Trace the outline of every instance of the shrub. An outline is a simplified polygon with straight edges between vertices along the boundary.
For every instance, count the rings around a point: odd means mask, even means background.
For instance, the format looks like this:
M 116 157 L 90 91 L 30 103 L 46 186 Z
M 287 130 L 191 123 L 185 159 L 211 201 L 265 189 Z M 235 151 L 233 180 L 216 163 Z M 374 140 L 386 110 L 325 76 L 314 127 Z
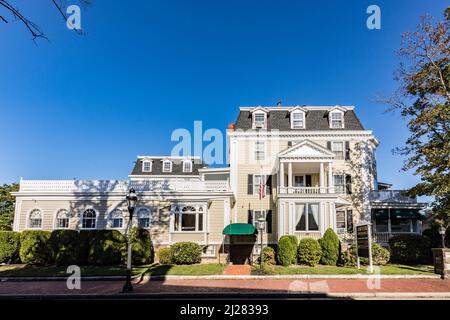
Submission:
M 294 263 L 296 263 L 297 257 L 297 238 L 294 236 L 287 236 L 285 235 L 280 238 L 278 242 L 278 251 L 277 258 L 279 263 L 284 266 L 288 266 Z
M 267 263 L 263 263 L 262 266 L 258 266 L 253 269 L 253 273 L 259 275 L 274 275 L 275 273 L 275 266 L 272 264 Z
M 20 258 L 23 263 L 28 264 L 44 265 L 52 262 L 52 255 L 51 248 L 49 248 L 49 241 L 51 233 L 48 231 L 32 230 L 28 230 L 22 232 L 20 239 Z
M 79 233 L 74 230 L 55 230 L 51 232 L 49 241 L 50 247 L 52 251 L 53 257 L 53 261 L 58 265 L 65 266 L 75 264 L 80 264 L 81 260 L 81 255 L 80 240 Z
M 11 231 L 0 231 L 0 263 L 15 263 L 20 261 L 19 255 L 20 247 L 20 233 Z
M 339 257 L 338 264 L 339 266 L 350 267 L 355 267 L 357 263 L 356 250 L 353 250 L 356 252 L 352 252 L 354 251 L 350 249 L 347 250 L 342 252 L 341 253 Z
M 304 264 L 311 266 L 314 266 L 319 263 L 322 255 L 322 250 L 320 245 L 317 240 L 310 238 L 305 238 L 300 240 L 298 248 L 298 259 L 299 263 Z
M 336 233 L 330 228 L 328 228 L 325 233 L 323 237 L 319 239 L 319 243 L 322 249 L 322 256 L 320 262 L 325 265 L 336 265 L 339 257 L 339 239 Z
M 126 239 L 119 231 L 115 230 L 95 230 L 91 231 L 90 230 L 88 246 L 89 246 L 88 252 L 87 261 L 89 265 L 116 265 L 122 263 L 122 252 L 126 250 Z
M 264 247 L 262 257 L 263 255 L 263 264 L 275 265 L 276 264 L 275 255 L 276 257 L 275 250 L 271 247 Z M 258 265 L 260 261 L 260 260 L 259 256 L 258 259 Z
M 390 258 L 390 254 L 389 250 L 388 250 L 377 243 L 372 243 L 372 254 L 373 264 L 378 265 L 385 265 L 389 262 Z
M 179 242 L 171 246 L 171 249 L 173 257 L 173 263 L 180 265 L 187 265 L 191 264 L 200 263 L 201 259 L 202 247 L 196 243 L 190 242 Z
M 398 235 L 393 237 L 389 240 L 389 244 L 391 253 L 391 261 L 396 262 L 410 264 L 430 263 L 431 259 L 431 243 L 429 238 L 424 236 L 416 235 Z
M 137 227 L 133 227 L 130 233 L 130 239 L 132 246 L 132 265 L 141 265 L 151 263 L 153 262 L 153 249 L 149 231 L 145 229 Z M 127 250 L 123 251 L 123 260 L 125 261 Z
M 159 263 L 162 264 L 172 264 L 173 262 L 173 256 L 172 251 L 170 247 L 164 247 L 166 248 L 161 248 L 159 249 L 157 254 Z

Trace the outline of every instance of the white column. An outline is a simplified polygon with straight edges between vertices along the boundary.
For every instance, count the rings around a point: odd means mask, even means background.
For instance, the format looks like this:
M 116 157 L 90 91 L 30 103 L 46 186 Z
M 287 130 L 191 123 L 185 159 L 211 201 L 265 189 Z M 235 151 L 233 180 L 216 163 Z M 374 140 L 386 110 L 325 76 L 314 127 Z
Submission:
M 280 166 L 279 175 L 280 186 L 281 188 L 285 187 L 284 180 L 284 163 L 282 162 L 280 162 Z
M 280 201 L 279 200 L 278 215 L 278 232 L 277 239 L 279 239 L 283 234 L 284 236 L 285 212 L 285 203 Z
M 334 184 L 333 180 L 332 169 L 331 162 L 329 162 L 328 165 L 328 193 L 334 193 Z
M 325 186 L 324 179 L 324 163 L 322 162 L 320 162 L 319 180 L 320 193 L 324 193 L 324 184 Z
M 288 165 L 288 186 L 290 189 L 293 185 L 293 181 L 292 166 L 292 162 L 289 162 Z

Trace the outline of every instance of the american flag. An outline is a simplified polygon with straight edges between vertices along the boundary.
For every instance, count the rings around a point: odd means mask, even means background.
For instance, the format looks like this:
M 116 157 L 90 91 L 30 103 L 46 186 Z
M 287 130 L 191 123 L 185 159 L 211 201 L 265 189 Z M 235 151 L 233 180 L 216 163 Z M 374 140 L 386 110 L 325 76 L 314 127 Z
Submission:
M 263 180 L 263 179 L 260 180 L 259 193 L 259 197 L 260 201 L 262 199 L 266 196 L 266 186 Z

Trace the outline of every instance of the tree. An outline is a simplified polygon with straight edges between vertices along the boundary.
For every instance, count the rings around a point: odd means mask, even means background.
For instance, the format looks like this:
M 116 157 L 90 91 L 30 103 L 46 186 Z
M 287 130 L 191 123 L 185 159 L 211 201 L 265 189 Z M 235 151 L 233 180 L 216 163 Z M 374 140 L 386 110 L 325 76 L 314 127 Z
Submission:
M 19 190 L 19 185 L 15 183 L 11 184 L 5 184 L 2 186 L 0 186 L 0 230 L 12 230 L 12 225 L 14 217 L 15 203 L 15 198 L 11 194 L 11 192 L 15 192 Z
M 450 37 L 449 33 L 450 19 L 450 5 L 445 11 L 443 21 L 435 22 L 434 18 L 428 15 L 422 17 L 415 32 L 405 32 L 402 37 L 402 46 L 397 53 L 401 62 L 394 79 L 399 83 L 399 87 L 391 98 L 383 100 L 390 105 L 389 111 L 398 112 L 406 119 L 410 135 L 406 141 L 405 146 L 394 149 L 393 152 L 407 157 L 401 170 L 405 171 L 413 170 L 415 175 L 421 177 L 421 182 L 408 191 L 409 195 L 416 196 L 425 195 L 434 197 L 433 208 L 433 217 L 447 225 L 450 221 L 450 63 Z
M 13 5 L 10 0 L 0 0 L 0 22 L 9 23 L 9 17 L 5 16 L 2 12 L 8 13 L 12 18 L 21 22 L 31 35 L 33 41 L 37 38 L 42 38 L 48 40 L 44 33 L 37 24 L 28 17 L 21 12 L 17 5 Z M 67 0 L 48 0 L 50 5 L 54 6 L 59 14 L 61 15 L 66 23 L 69 18 L 65 12 L 68 6 Z M 94 0 L 78 0 L 78 3 L 83 6 L 88 6 L 92 4 Z M 83 34 L 82 30 L 73 29 L 79 34 Z

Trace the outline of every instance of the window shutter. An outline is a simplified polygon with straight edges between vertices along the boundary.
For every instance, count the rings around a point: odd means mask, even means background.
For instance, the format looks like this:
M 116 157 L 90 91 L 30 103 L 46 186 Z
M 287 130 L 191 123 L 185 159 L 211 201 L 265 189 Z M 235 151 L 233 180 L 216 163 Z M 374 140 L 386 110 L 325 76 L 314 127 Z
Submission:
M 311 175 L 306 175 L 306 181 L 305 183 L 306 187 L 311 187 L 312 185 L 312 180 Z
M 271 195 L 272 193 L 272 175 L 270 175 L 267 177 L 266 184 L 266 193 L 267 195 Z
M 327 149 L 330 150 L 331 150 L 331 141 L 327 141 Z
M 272 232 L 272 210 L 268 210 L 267 212 L 266 219 L 266 232 L 269 234 L 273 233 Z
M 352 194 L 352 180 L 350 175 L 346 175 L 345 177 L 346 193 L 348 194 Z
M 253 193 L 253 176 L 254 175 L 250 174 L 248 176 L 248 195 L 252 195 Z
M 352 210 L 347 210 L 347 230 L 348 232 L 352 232 L 353 230 L 353 217 Z
M 248 210 L 248 223 L 253 225 L 253 212 L 252 210 Z
M 349 141 L 345 141 L 345 160 L 350 160 L 350 146 Z

